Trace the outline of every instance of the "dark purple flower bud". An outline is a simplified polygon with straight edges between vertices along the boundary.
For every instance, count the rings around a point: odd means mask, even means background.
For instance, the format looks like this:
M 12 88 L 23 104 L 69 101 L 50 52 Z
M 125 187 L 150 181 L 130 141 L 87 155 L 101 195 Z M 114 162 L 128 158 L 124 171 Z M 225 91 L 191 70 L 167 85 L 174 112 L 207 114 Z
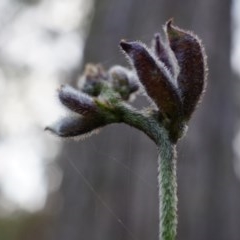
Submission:
M 169 20 L 166 24 L 166 33 L 167 33 L 170 46 L 174 53 L 178 62 L 180 68 L 180 72 L 178 76 L 178 85 L 180 90 L 183 103 L 183 111 L 185 119 L 188 120 L 193 112 L 205 88 L 206 76 L 207 69 L 206 64 L 206 57 L 204 49 L 198 37 L 192 33 L 188 31 L 183 30 L 175 26 L 172 26 L 172 20 Z
M 117 65 L 109 69 L 109 74 L 111 83 L 114 90 L 118 92 L 121 96 L 123 100 L 128 100 L 131 94 L 135 92 L 139 89 L 139 83 L 136 74 L 132 71 L 121 66 Z
M 85 116 L 93 113 L 97 111 L 97 107 L 92 97 L 69 86 L 63 85 L 60 89 L 58 94 L 60 99 L 61 103 L 69 109 L 75 112 Z
M 161 35 L 159 34 L 155 34 L 153 41 L 153 48 L 154 52 L 158 59 L 164 63 L 166 67 L 169 71 L 172 74 L 173 78 L 177 78 L 178 72 L 179 74 L 179 69 L 178 64 L 176 58 L 174 54 L 168 45 L 164 44 L 161 38 Z
M 103 65 L 98 64 L 94 65 L 95 64 L 87 64 L 85 67 L 83 75 L 80 79 L 78 85 L 81 90 L 82 91 L 92 96 L 93 96 L 97 97 L 100 93 L 104 82 L 107 81 L 107 74 L 102 66 Z
M 140 81 L 144 87 L 148 95 L 155 103 L 160 109 L 163 114 L 168 117 L 173 118 L 179 116 L 181 109 L 181 100 L 176 86 L 175 85 L 174 80 L 170 73 L 167 69 L 163 63 L 156 58 L 151 53 L 142 43 L 138 42 L 129 42 L 121 41 L 120 45 L 127 54 L 132 62 L 135 68 Z
M 54 134 L 61 137 L 73 137 L 78 136 L 82 137 L 89 136 L 94 133 L 97 133 L 99 129 L 100 128 L 106 125 L 105 121 L 97 116 L 79 117 L 81 116 L 71 116 L 73 117 L 68 117 L 64 118 L 52 126 L 46 128 L 45 130 L 49 131 Z

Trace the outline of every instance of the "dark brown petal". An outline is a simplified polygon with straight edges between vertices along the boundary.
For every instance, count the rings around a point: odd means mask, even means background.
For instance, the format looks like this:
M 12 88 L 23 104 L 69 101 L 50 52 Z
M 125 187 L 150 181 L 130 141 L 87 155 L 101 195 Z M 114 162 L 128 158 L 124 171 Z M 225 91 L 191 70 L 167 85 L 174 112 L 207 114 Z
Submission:
M 181 29 L 175 26 L 172 26 L 172 19 L 166 23 L 166 30 L 171 48 L 176 56 L 180 68 L 180 72 L 178 78 L 178 85 L 181 92 L 183 103 L 183 107 L 184 117 L 188 120 L 193 112 L 205 88 L 207 66 L 206 65 L 206 61 L 205 52 L 203 47 L 200 41 L 197 36 L 190 32 Z
M 132 62 L 135 68 L 140 81 L 144 87 L 148 95 L 156 104 L 161 110 L 164 115 L 168 117 L 173 118 L 180 115 L 181 107 L 181 100 L 176 87 L 174 85 L 173 80 L 171 75 L 165 67 L 163 63 L 154 58 L 147 48 L 139 42 L 128 42 L 122 41 L 120 44 L 122 48 L 127 54 Z

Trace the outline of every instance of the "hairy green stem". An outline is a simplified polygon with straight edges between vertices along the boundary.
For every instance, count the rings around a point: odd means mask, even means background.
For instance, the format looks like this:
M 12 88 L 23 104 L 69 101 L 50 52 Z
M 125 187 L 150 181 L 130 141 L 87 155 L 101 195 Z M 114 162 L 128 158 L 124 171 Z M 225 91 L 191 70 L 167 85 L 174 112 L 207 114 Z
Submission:
M 159 205 L 160 227 L 160 240 L 176 240 L 177 224 L 177 192 L 176 169 L 176 146 L 173 144 L 166 138 L 159 147 L 159 155 L 158 159 L 159 169 L 158 181 L 159 187 Z
M 118 106 L 118 111 L 121 113 L 122 121 L 130 125 L 135 127 L 144 132 L 157 144 L 159 153 L 158 160 L 158 174 L 159 196 L 159 207 L 160 229 L 160 240 L 176 240 L 177 224 L 177 190 L 176 167 L 176 145 L 170 140 L 168 131 L 161 124 L 153 115 L 146 115 L 143 113 L 138 112 L 134 109 L 124 105 Z
M 163 128 L 157 119 L 152 115 L 143 111 L 139 111 L 128 105 L 128 104 L 121 103 L 115 106 L 115 110 L 118 114 L 120 117 L 119 116 L 118 122 L 123 122 L 143 132 L 151 138 L 156 144 L 161 141 L 160 136 L 162 136 L 162 132 L 166 132 L 165 128 Z

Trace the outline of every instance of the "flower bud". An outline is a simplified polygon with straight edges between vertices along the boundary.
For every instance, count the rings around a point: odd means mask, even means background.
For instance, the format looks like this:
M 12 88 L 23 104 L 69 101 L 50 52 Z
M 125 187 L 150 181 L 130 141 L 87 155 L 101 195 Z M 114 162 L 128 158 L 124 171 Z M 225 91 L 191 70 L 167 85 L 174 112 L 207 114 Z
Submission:
M 181 100 L 171 75 L 162 62 L 156 59 L 153 55 L 142 43 L 138 42 L 129 42 L 121 41 L 120 46 L 121 44 L 122 49 L 126 52 L 130 59 L 136 71 L 140 81 L 145 89 L 147 94 L 155 103 L 160 109 L 162 113 L 169 118 L 173 118 L 180 115 L 181 109 Z
M 45 130 L 49 131 L 54 134 L 61 137 L 64 137 L 89 136 L 93 133 L 97 133 L 97 130 L 102 127 L 106 125 L 106 124 L 103 119 L 96 117 L 85 117 L 73 116 L 71 117 L 67 117 L 62 119 L 56 123 L 49 127 L 45 128 Z
M 193 112 L 205 88 L 206 76 L 206 58 L 204 49 L 200 41 L 197 36 L 190 32 L 181 29 L 175 26 L 172 26 L 172 19 L 166 23 L 166 33 L 167 33 L 170 46 L 174 53 L 178 62 L 180 68 L 180 72 L 177 79 L 179 88 L 181 92 L 181 95 L 183 103 L 183 113 L 186 120 L 188 120 Z
M 163 43 L 162 39 L 160 34 L 155 34 L 153 41 L 153 49 L 155 54 L 160 61 L 164 63 L 166 67 L 169 71 L 173 77 L 175 79 L 176 79 L 179 72 L 179 69 L 178 64 L 176 58 L 174 54 L 169 46 Z
M 121 66 L 116 65 L 109 69 L 110 80 L 112 84 L 113 89 L 118 92 L 121 96 L 123 100 L 129 100 L 130 95 L 135 92 L 139 89 L 139 85 L 138 83 L 137 76 L 131 71 Z
M 107 80 L 107 75 L 102 65 L 98 64 L 94 65 L 95 64 L 87 64 L 84 71 L 83 75 L 80 78 L 78 84 L 78 86 L 81 90 L 82 91 L 92 96 L 96 97 L 100 94 L 102 87 L 103 83 Z
M 58 95 L 61 102 L 61 103 L 69 109 L 73 111 L 82 115 L 88 115 L 97 111 L 97 108 L 93 99 L 93 98 L 84 93 L 77 90 L 69 86 L 61 86 Z

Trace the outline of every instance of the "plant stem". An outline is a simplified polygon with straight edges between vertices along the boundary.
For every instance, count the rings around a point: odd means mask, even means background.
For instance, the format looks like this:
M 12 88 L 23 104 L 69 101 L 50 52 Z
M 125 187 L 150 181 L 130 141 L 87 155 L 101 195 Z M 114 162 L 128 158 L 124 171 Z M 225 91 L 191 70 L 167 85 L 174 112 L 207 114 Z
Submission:
M 121 121 L 122 121 L 144 132 L 157 144 L 159 153 L 158 160 L 159 172 L 158 176 L 159 192 L 159 207 L 160 229 L 160 240 L 176 240 L 177 220 L 177 192 L 176 169 L 176 145 L 170 140 L 168 130 L 162 126 L 154 117 L 149 115 L 145 115 L 135 110 L 135 109 L 122 104 L 117 106 L 117 111 L 121 117 Z
M 159 147 L 159 155 L 158 159 L 159 169 L 158 181 L 159 187 L 159 205 L 160 227 L 160 240 L 176 240 L 177 220 L 177 193 L 176 170 L 176 146 L 169 141 L 167 137 L 161 143 Z

